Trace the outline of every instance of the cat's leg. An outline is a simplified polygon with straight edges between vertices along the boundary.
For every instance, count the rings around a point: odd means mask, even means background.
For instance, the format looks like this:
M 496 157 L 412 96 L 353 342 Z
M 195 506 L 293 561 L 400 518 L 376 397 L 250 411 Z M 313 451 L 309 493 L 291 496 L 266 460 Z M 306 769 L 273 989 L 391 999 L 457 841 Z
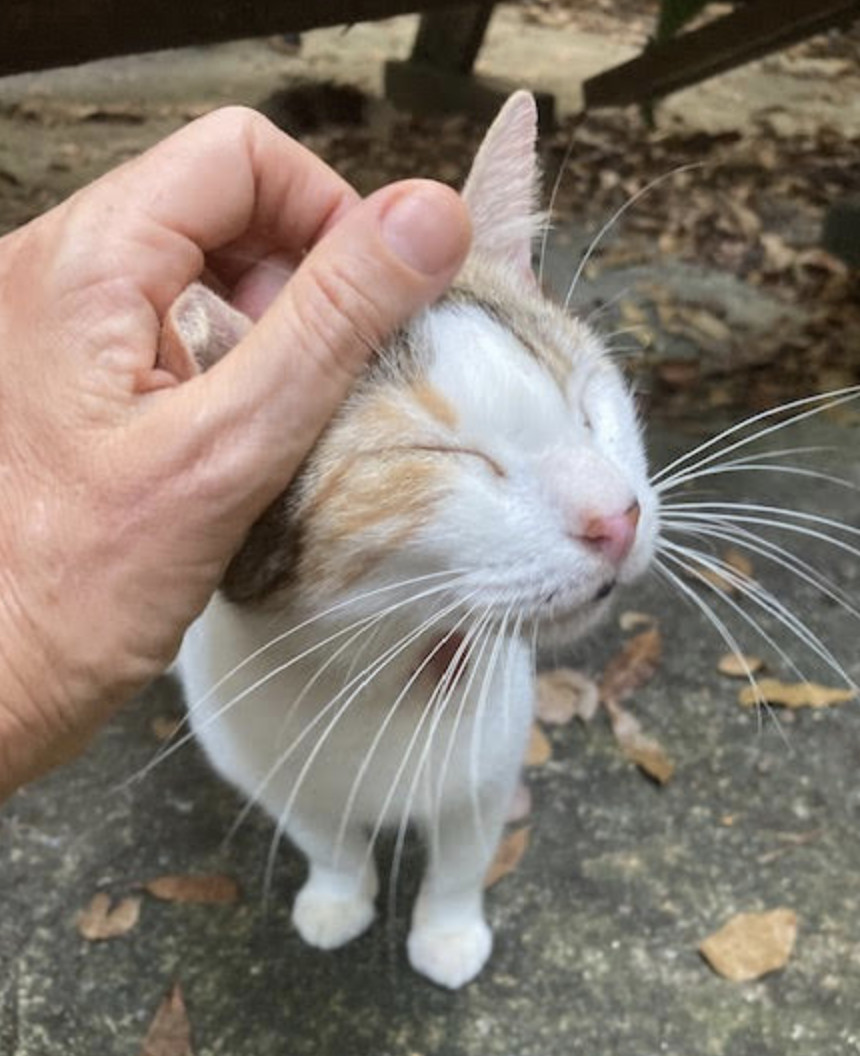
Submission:
M 408 939 L 408 955 L 413 968 L 436 983 L 451 989 L 457 989 L 475 977 L 486 963 L 492 948 L 492 933 L 484 917 L 483 902 L 483 881 L 499 840 L 514 790 L 514 781 L 511 787 L 496 791 L 496 796 L 480 796 L 479 818 L 469 806 L 444 812 L 428 834 L 429 862 L 413 912 L 412 925 Z
M 332 949 L 342 945 L 359 935 L 369 926 L 375 915 L 374 901 L 378 890 L 377 872 L 367 836 L 359 826 L 348 828 L 338 844 L 338 824 L 329 817 L 305 814 L 291 820 L 288 831 L 290 837 L 306 855 L 309 867 L 308 878 L 297 896 L 293 907 L 292 920 L 301 937 L 309 944 L 322 949 Z

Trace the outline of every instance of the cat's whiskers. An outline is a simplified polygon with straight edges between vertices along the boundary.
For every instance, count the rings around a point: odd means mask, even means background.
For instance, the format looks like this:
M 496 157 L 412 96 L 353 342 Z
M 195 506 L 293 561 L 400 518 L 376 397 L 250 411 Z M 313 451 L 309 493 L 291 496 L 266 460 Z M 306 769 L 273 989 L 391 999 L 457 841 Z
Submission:
M 482 739 L 482 728 L 487 709 L 490 689 L 494 679 L 502 645 L 505 639 L 509 618 L 516 604 L 512 602 L 505 613 L 496 633 L 496 639 L 486 669 L 473 720 L 468 765 L 471 809 L 476 833 L 486 856 L 493 850 L 488 845 L 485 832 L 478 790 L 480 774 L 479 762 Z
M 280 769 L 288 760 L 293 751 L 313 727 L 314 723 L 307 725 L 290 743 L 253 791 L 248 795 L 245 803 L 222 841 L 222 850 L 228 846 L 252 810 L 261 800 L 263 794 Z M 313 673 L 289 708 L 287 714 L 278 731 L 276 742 L 280 747 L 289 724 L 308 692 L 345 648 L 368 631 L 373 635 L 381 625 L 388 614 L 384 613 L 371 617 L 371 622 L 363 627 L 352 636 Z M 327 711 L 336 704 L 338 697 L 327 703 L 318 715 L 320 720 Z M 345 689 L 353 683 L 347 681 Z
M 583 318 L 586 325 L 591 326 L 604 314 L 630 293 L 633 288 L 632 284 L 624 287 L 611 297 L 600 303 L 589 313 Z
M 851 604 L 846 593 L 835 583 L 814 566 L 786 548 L 763 536 L 756 535 L 748 530 L 727 522 L 719 527 L 714 526 L 708 519 L 695 520 L 680 518 L 664 517 L 664 530 L 680 532 L 694 537 L 712 539 L 734 544 L 761 556 L 792 573 L 818 590 L 854 617 L 860 619 L 860 611 Z
M 574 145 L 574 130 L 572 130 L 569 141 L 556 174 L 551 191 L 547 208 L 542 227 L 537 276 L 537 287 L 542 290 L 546 255 L 548 247 L 549 234 L 552 228 L 552 216 L 556 199 L 570 159 Z
M 295 802 L 309 772 L 333 731 L 351 705 L 379 673 L 420 638 L 459 607 L 462 603 L 459 598 L 445 608 L 430 615 L 416 628 L 406 634 L 372 661 L 352 680 L 355 687 L 343 703 L 338 706 L 334 715 L 320 735 L 298 773 L 278 818 L 266 865 L 264 888 L 264 896 L 268 895 L 278 842 L 288 823 Z M 348 683 L 335 696 L 307 725 L 298 738 L 294 739 L 289 749 L 278 758 L 267 776 L 267 783 L 274 776 L 301 743 L 350 688 Z
M 440 861 L 440 847 L 438 836 L 439 798 L 434 809 L 431 773 L 428 762 L 438 728 L 446 714 L 457 687 L 460 664 L 464 657 L 470 657 L 472 666 L 462 694 L 458 715 L 465 704 L 491 634 L 492 610 L 487 606 L 460 644 L 424 708 L 409 743 L 400 767 L 378 816 L 371 840 L 371 845 L 378 836 L 395 791 L 407 763 L 418 742 L 426 719 L 431 718 L 430 726 L 415 767 L 400 814 L 400 819 L 396 834 L 389 880 L 388 895 L 390 915 L 392 919 L 406 835 L 414 801 L 421 779 L 428 784 L 428 818 L 430 825 L 431 861 Z
M 425 722 L 430 718 L 430 728 L 419 756 L 413 767 L 413 775 L 404 797 L 396 833 L 389 878 L 388 895 L 390 911 L 390 919 L 394 919 L 396 891 L 406 834 L 418 785 L 422 778 L 429 779 L 427 760 L 435 731 L 445 712 L 456 685 L 461 662 L 471 653 L 475 641 L 482 632 L 482 623 L 489 612 L 486 608 L 478 621 L 469 627 L 423 708 L 380 808 L 369 839 L 366 862 L 371 857 L 395 796 L 423 732 Z M 468 611 L 470 619 L 481 606 L 477 603 Z
M 333 859 L 336 868 L 338 863 L 345 835 L 360 787 L 372 760 L 385 734 L 407 694 L 441 650 L 471 617 L 477 606 L 472 606 L 438 641 L 428 652 L 406 682 L 394 702 L 385 709 L 385 714 L 361 762 L 346 799 L 336 839 Z M 410 754 L 408 747 L 392 782 L 392 796 Z M 474 595 L 474 593 L 463 598 L 463 603 L 467 603 Z M 387 811 L 387 801 L 381 811 L 383 817 Z
M 798 399 L 758 413 L 730 426 L 667 464 L 651 477 L 650 484 L 659 495 L 692 479 L 699 470 L 720 460 L 733 451 L 758 441 L 771 434 L 806 419 L 833 409 L 860 396 L 860 386 L 851 386 L 825 393 Z M 743 436 L 724 447 L 712 450 L 726 440 L 759 423 L 794 410 L 798 412 L 780 421 L 767 425 L 747 436 Z M 713 453 L 700 458 L 707 450 Z
M 757 503 L 731 502 L 712 502 L 690 503 L 678 502 L 672 504 L 672 509 L 692 520 L 703 520 L 707 523 L 749 524 L 772 528 L 829 544 L 856 557 L 860 557 L 860 549 L 832 534 L 809 527 L 803 523 L 795 523 L 784 518 L 794 518 L 798 521 L 830 528 L 860 539 L 860 529 L 826 517 L 800 510 Z
M 428 580 L 462 575 L 468 572 L 467 568 L 442 570 L 413 577 L 380 586 L 343 600 L 309 617 L 284 631 L 279 633 L 252 652 L 218 679 L 207 692 L 188 706 L 189 713 L 205 703 L 228 681 L 249 664 L 273 648 L 316 623 L 335 615 L 344 610 L 385 593 L 419 584 Z
M 627 211 L 631 208 L 644 196 L 661 184 L 674 177 L 683 173 L 705 167 L 703 162 L 694 162 L 679 166 L 653 179 L 630 197 L 617 209 L 603 225 L 592 240 L 580 261 L 572 279 L 562 306 L 567 309 L 576 290 L 580 278 L 593 255 L 605 236 Z
M 290 705 L 277 735 L 277 744 L 281 744 L 294 715 L 313 687 L 350 647 L 363 636 L 364 640 L 358 648 L 354 650 L 348 668 L 344 675 L 344 681 L 349 682 L 360 659 L 375 640 L 389 614 L 385 612 L 374 616 L 373 620 L 356 631 L 320 664 L 307 680 L 300 691 Z
M 754 617 L 749 614 L 732 598 L 702 574 L 702 569 L 718 575 L 766 614 L 774 618 L 851 687 L 855 689 L 855 684 L 842 665 L 816 634 L 769 591 L 750 578 L 737 572 L 728 562 L 700 551 L 663 540 L 660 552 L 690 575 L 704 583 L 719 596 L 721 601 L 755 630 L 801 680 L 805 682 L 805 677 L 795 662 Z
M 264 675 L 235 695 L 209 715 L 194 730 L 190 730 L 160 749 L 152 760 L 123 783 L 123 788 L 143 779 L 157 766 L 163 763 L 192 739 L 197 737 L 229 710 L 263 686 L 295 665 L 358 627 L 368 628 L 374 625 L 382 614 L 374 613 L 363 617 L 294 655 Z M 257 649 L 218 681 L 189 710 L 200 707 L 210 700 L 219 687 L 246 665 L 266 652 L 275 644 L 318 621 L 324 615 L 328 615 L 355 602 L 351 599 L 347 602 L 333 607 L 324 614 L 307 620 Z M 392 604 L 383 614 L 388 615 L 404 607 L 450 589 L 459 579 L 459 574 L 452 576 L 451 572 L 444 572 L 450 577 L 449 581 Z M 373 591 L 355 600 L 360 600 L 379 592 Z M 417 578 L 422 579 L 438 577 L 434 574 Z M 401 587 L 409 580 L 395 585 Z
M 503 698 L 503 713 L 504 733 L 507 738 L 510 733 L 510 705 L 513 650 L 510 649 L 507 656 Z M 520 640 L 524 616 L 521 611 L 517 617 L 511 637 L 512 641 L 516 642 Z
M 706 601 L 657 555 L 654 560 L 654 568 L 658 575 L 666 580 L 672 588 L 694 605 L 714 628 L 737 660 L 744 676 L 753 692 L 759 718 L 759 727 L 761 731 L 761 715 L 764 710 L 773 721 L 783 740 L 787 742 L 784 732 L 769 704 L 763 696 L 747 659 L 736 639 L 726 624 Z M 675 564 L 681 564 L 686 574 L 693 575 L 693 570 L 684 567 L 682 562 L 676 559 Z M 704 586 L 717 590 L 708 581 L 699 577 Z
M 845 478 L 800 465 L 786 465 L 767 459 L 775 459 L 778 453 L 761 453 L 707 467 L 694 475 L 679 482 L 679 485 L 701 480 L 706 477 L 714 477 L 749 472 L 764 472 L 774 476 L 796 476 L 820 481 L 851 490 L 860 491 L 860 486 Z M 805 449 L 808 452 L 815 449 Z M 803 449 L 797 449 L 794 453 Z
M 481 639 L 477 650 L 473 650 L 471 667 L 461 693 L 435 783 L 435 795 L 432 787 L 430 791 L 430 814 L 432 822 L 430 841 L 433 855 L 440 856 L 439 828 L 445 784 L 465 711 L 488 644 L 492 637 L 493 619 L 493 610 L 488 607 L 476 634 Z M 450 705 L 456 682 L 447 696 L 438 718 L 431 729 L 431 735 L 426 752 L 435 735 L 443 713 Z
M 403 642 L 411 635 L 422 632 L 423 628 L 444 615 L 447 609 L 440 613 L 434 613 L 424 619 L 416 631 L 408 632 L 371 661 L 360 671 L 344 682 L 337 694 L 322 707 L 297 735 L 277 758 L 249 798 L 227 835 L 225 842 L 229 841 L 277 774 L 304 740 L 331 710 L 335 708 L 342 697 L 360 682 L 361 684 L 355 694 L 349 698 L 348 704 L 361 692 L 367 683 L 365 676 L 371 671 L 370 678 L 374 677 L 384 666 L 400 652 Z M 374 629 L 386 618 L 392 614 L 393 606 L 383 612 L 373 616 L 371 626 Z M 448 609 L 455 609 L 461 603 L 458 598 Z

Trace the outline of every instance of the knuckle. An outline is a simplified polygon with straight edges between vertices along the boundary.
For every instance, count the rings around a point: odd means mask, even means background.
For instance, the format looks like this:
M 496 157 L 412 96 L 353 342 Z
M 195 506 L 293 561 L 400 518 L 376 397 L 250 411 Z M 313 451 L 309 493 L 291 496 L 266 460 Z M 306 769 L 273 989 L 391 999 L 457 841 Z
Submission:
M 310 352 L 326 367 L 354 378 L 365 361 L 364 351 L 377 347 L 397 323 L 387 320 L 383 308 L 356 278 L 350 268 L 333 261 L 326 268 L 317 268 L 312 277 L 311 290 L 296 303 L 301 328 Z

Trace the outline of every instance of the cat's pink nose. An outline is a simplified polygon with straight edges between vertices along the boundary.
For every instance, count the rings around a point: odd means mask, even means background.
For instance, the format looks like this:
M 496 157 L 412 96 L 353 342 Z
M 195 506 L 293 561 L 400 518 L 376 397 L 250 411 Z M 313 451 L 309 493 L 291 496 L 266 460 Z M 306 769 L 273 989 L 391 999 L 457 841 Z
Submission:
M 641 512 L 638 502 L 634 501 L 632 505 L 622 513 L 592 516 L 587 522 L 580 538 L 601 552 L 615 564 L 619 564 L 629 552 L 633 545 Z

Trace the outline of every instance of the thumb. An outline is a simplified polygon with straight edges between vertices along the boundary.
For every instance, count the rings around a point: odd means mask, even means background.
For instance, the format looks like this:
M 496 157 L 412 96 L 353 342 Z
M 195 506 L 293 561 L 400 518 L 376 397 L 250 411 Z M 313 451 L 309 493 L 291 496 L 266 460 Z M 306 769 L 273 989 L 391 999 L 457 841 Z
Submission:
M 397 328 L 443 293 L 466 257 L 470 239 L 469 215 L 458 193 L 432 181 L 414 180 L 386 187 L 354 207 L 315 246 L 249 334 L 209 372 L 199 379 L 209 390 L 205 397 L 208 407 L 219 407 L 258 458 L 267 449 L 280 470 L 276 490 L 283 486 L 349 390 L 371 353 Z

